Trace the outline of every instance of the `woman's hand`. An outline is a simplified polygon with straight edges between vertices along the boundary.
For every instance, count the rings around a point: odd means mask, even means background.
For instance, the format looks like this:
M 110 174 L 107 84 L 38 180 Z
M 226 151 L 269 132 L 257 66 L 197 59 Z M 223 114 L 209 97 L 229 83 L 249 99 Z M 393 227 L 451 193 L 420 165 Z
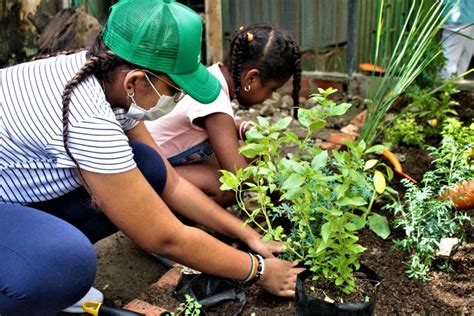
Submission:
M 257 283 L 270 293 L 278 296 L 287 297 L 295 297 L 295 291 L 297 275 L 305 269 L 303 268 L 296 268 L 297 264 L 296 262 L 290 262 L 275 258 L 265 259 L 265 266 L 264 273 L 260 280 Z
M 273 258 L 275 253 L 280 253 L 281 251 L 282 243 L 274 241 L 265 241 L 259 236 L 251 239 L 247 241 L 247 243 L 248 247 L 265 258 Z

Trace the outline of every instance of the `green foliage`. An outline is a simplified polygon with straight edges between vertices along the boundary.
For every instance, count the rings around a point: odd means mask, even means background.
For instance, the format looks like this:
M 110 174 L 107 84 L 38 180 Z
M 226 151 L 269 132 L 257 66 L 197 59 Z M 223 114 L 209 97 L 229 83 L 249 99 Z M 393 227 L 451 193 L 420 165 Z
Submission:
M 370 101 L 367 105 L 367 114 L 361 132 L 360 138 L 370 145 L 380 132 L 380 128 L 387 112 L 394 102 L 432 62 L 437 60 L 442 53 L 441 47 L 435 44 L 439 32 L 446 18 L 442 18 L 443 3 L 437 1 L 426 11 L 421 0 L 413 1 L 403 29 L 399 35 L 396 47 L 386 47 L 390 41 L 386 38 L 391 33 L 386 31 L 391 29 L 392 20 L 385 18 L 391 8 L 383 0 L 379 0 L 379 5 L 374 63 L 385 68 L 386 70 L 378 85 L 368 97 Z
M 409 145 L 415 145 L 420 147 L 424 146 L 425 142 L 425 131 L 422 125 L 417 123 L 416 118 L 416 114 L 412 112 L 403 112 L 397 116 L 393 122 L 392 126 L 385 130 L 385 137 L 384 142 L 390 147 L 394 145 L 402 143 Z
M 460 92 L 451 84 L 446 84 L 438 95 L 433 95 L 430 91 L 420 89 L 416 86 L 411 88 L 407 95 L 412 100 L 410 104 L 402 110 L 402 111 L 394 120 L 391 127 L 385 129 L 385 138 L 384 142 L 389 146 L 402 143 L 409 145 L 416 145 L 423 148 L 425 145 L 425 139 L 440 134 L 442 123 L 448 118 L 457 116 L 457 113 L 453 107 L 459 106 L 458 102 L 452 100 L 452 95 Z
M 396 217 L 395 226 L 403 228 L 406 235 L 404 239 L 395 240 L 395 245 L 410 254 L 407 264 L 407 270 L 408 276 L 422 281 L 430 280 L 428 274 L 442 238 L 456 237 L 463 240 L 464 236 L 463 226 L 464 222 L 473 223 L 469 216 L 454 210 L 451 200 L 438 198 L 448 188 L 461 181 L 474 178 L 473 154 L 474 140 L 474 123 L 469 127 L 464 127 L 457 119 L 451 118 L 446 120 L 442 131 L 443 139 L 439 148 L 430 148 L 432 154 L 435 158 L 436 169 L 425 173 L 421 185 L 418 186 L 406 180 L 402 180 L 407 189 L 404 198 L 404 204 L 394 203 L 386 207 L 393 210 Z
M 309 109 L 298 109 L 298 122 L 306 131 L 306 135 L 300 139 L 296 134 L 286 129 L 292 121 L 292 117 L 286 117 L 273 124 L 261 117 L 253 125 L 253 129 L 246 133 L 247 140 L 241 151 L 247 158 L 255 158 L 250 165 L 233 173 L 222 170 L 221 189 L 235 191 L 238 205 L 249 216 L 245 223 L 251 223 L 264 231 L 264 239 L 282 241 L 288 250 L 287 258 L 304 263 L 313 273 L 313 280 L 323 279 L 332 282 L 344 292 L 349 293 L 355 291 L 355 281 L 352 272 L 360 266 L 358 259 L 365 248 L 358 243 L 358 231 L 367 226 L 379 236 L 386 238 L 390 232 L 386 218 L 372 212 L 373 201 L 381 194 L 386 194 L 386 176 L 390 179 L 393 175 L 390 168 L 375 159 L 367 160 L 367 154 L 383 150 L 381 145 L 368 148 L 364 142 L 347 143 L 348 151 L 333 151 L 332 155 L 316 146 L 311 138 L 315 132 L 325 126 L 327 117 L 346 113 L 351 105 L 346 103 L 338 104 L 326 98 L 336 90 L 329 88 L 311 96 L 312 100 L 319 105 Z M 244 195 L 248 191 L 257 196 L 258 206 L 255 210 L 248 210 L 244 202 Z M 274 224 L 278 220 L 288 221 L 290 228 Z M 269 196 L 279 196 L 279 202 L 274 202 Z M 283 153 L 289 148 L 293 150 L 291 154 Z
M 185 302 L 180 304 L 174 313 L 170 313 L 170 315 L 174 316 L 183 315 L 192 315 L 190 316 L 200 315 L 202 306 L 192 297 L 186 293 L 185 298 Z

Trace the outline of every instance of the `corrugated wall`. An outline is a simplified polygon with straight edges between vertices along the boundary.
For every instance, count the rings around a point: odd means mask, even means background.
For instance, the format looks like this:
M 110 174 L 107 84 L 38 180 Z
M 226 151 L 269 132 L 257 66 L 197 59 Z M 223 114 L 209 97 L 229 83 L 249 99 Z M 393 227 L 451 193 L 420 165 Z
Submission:
M 357 0 L 357 12 L 349 12 L 349 0 L 223 0 L 223 25 L 226 42 L 230 33 L 236 28 L 242 25 L 258 22 L 270 22 L 286 29 L 297 39 L 304 51 L 314 55 L 315 63 L 306 63 L 306 70 L 346 71 L 345 63 L 347 50 L 348 19 L 350 14 L 355 15 L 357 28 L 355 46 L 355 63 L 368 62 L 373 62 L 375 43 L 377 11 L 381 0 Z M 384 22 L 389 24 L 390 28 L 385 29 L 390 35 L 389 49 L 394 46 L 406 19 L 412 0 L 385 0 L 384 7 L 386 18 Z M 427 0 L 424 5 L 428 7 L 435 0 Z

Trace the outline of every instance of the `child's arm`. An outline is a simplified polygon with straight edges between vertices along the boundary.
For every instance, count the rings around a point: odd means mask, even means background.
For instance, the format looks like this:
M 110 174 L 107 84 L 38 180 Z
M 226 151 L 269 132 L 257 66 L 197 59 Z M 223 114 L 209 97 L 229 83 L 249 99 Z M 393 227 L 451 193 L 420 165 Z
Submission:
M 220 168 L 232 172 L 234 172 L 236 168 L 245 168 L 247 164 L 246 158 L 239 154 L 239 148 L 240 146 L 238 136 L 238 128 L 240 124 L 235 122 L 231 116 L 223 113 L 215 113 L 206 117 L 204 121 L 204 126 L 209 136 L 209 140 L 212 146 Z

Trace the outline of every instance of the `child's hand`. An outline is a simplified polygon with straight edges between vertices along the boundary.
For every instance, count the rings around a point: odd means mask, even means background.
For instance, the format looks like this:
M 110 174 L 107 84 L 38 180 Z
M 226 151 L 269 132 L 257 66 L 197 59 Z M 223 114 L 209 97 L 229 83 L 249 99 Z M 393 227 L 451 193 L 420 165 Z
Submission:
M 275 253 L 280 253 L 281 251 L 282 243 L 274 241 L 264 241 L 259 237 L 257 238 L 251 239 L 247 244 L 251 249 L 265 258 L 273 258 Z
M 265 259 L 265 268 L 263 276 L 257 283 L 263 287 L 267 291 L 272 294 L 285 297 L 295 297 L 295 290 L 297 274 L 305 270 L 304 268 L 297 268 L 297 262 L 290 262 L 274 258 L 269 259 Z

